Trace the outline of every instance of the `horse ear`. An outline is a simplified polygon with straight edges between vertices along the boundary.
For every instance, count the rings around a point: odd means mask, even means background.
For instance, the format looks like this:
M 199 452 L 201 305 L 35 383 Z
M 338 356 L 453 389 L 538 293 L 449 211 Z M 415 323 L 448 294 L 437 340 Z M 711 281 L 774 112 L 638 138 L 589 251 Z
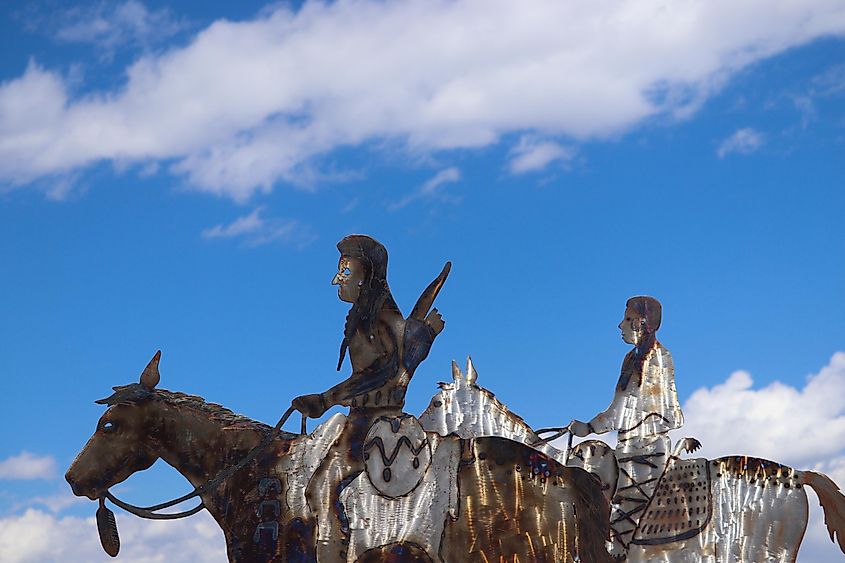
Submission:
M 470 356 L 468 356 L 467 361 L 467 367 L 466 380 L 471 384 L 476 384 L 477 378 L 477 373 L 475 369 Z
M 452 373 L 453 379 L 456 383 L 460 381 L 463 377 L 463 375 L 460 369 L 455 361 L 453 360 L 451 365 L 452 367 Z
M 158 350 L 143 371 L 140 377 L 140 382 L 142 386 L 150 390 L 153 390 L 160 380 L 160 375 L 158 367 L 162 351 Z

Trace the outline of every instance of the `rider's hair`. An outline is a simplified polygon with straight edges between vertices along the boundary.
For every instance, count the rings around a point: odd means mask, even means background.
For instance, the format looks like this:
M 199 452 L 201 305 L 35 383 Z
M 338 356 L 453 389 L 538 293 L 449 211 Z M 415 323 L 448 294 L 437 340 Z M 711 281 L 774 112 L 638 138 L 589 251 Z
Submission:
M 660 326 L 662 317 L 662 306 L 658 300 L 649 296 L 638 296 L 628 299 L 626 306 L 636 311 L 639 316 L 646 321 L 644 327 L 646 334 L 652 334 L 656 333 Z
M 347 316 L 337 369 L 340 370 L 351 338 L 357 329 L 361 328 L 365 335 L 369 337 L 374 334 L 380 311 L 384 306 L 399 311 L 386 280 L 388 257 L 386 249 L 380 242 L 366 235 L 348 235 L 336 245 L 342 256 L 355 259 L 362 263 L 366 271 L 359 295 Z

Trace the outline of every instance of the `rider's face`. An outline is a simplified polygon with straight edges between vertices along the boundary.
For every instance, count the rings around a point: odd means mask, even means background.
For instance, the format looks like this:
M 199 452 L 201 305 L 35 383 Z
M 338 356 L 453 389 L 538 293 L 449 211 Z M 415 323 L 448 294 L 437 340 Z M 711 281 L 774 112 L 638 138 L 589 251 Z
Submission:
M 362 263 L 356 259 L 345 256 L 341 256 L 338 265 L 338 270 L 331 283 L 338 286 L 338 296 L 342 301 L 350 303 L 355 303 L 359 296 L 365 277 L 365 269 Z
M 636 346 L 641 342 L 644 334 L 644 330 L 645 320 L 634 310 L 628 306 L 625 311 L 625 316 L 618 326 L 622 332 L 622 338 L 624 342 Z

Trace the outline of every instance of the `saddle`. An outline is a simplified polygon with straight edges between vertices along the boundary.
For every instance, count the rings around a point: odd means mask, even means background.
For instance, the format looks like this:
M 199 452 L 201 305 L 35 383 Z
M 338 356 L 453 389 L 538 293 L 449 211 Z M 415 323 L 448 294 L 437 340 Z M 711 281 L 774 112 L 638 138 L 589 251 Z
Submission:
M 688 460 L 672 459 L 669 463 L 660 480 L 653 496 L 646 508 L 631 543 L 639 545 L 658 545 L 688 539 L 700 533 L 706 526 L 711 518 L 712 504 L 710 466 L 707 460 L 702 458 Z

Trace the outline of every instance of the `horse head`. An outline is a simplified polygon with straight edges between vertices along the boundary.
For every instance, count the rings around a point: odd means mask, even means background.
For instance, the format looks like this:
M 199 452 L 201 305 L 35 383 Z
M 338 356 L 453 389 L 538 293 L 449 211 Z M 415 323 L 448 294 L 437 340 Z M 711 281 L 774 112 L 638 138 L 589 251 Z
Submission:
M 155 386 L 159 380 L 158 366 L 161 354 L 157 351 L 141 375 L 139 383 L 115 387 L 111 397 L 95 401 L 99 404 L 106 404 L 108 408 L 98 421 L 96 430 L 72 463 L 65 476 L 75 494 L 95 500 L 110 487 L 126 479 L 135 472 L 147 469 L 159 458 L 151 444 L 151 437 L 154 433 L 150 423 L 150 408 Z
M 476 385 L 477 374 L 470 358 L 468 358 L 466 376 L 453 360 L 452 365 L 453 383 L 438 382 L 440 390 L 432 397 L 429 405 L 419 418 L 424 430 L 431 432 L 436 432 L 442 436 L 457 433 L 464 438 L 463 427 L 468 423 L 467 414 L 480 412 L 474 406 L 481 402 L 481 388 Z
M 592 474 L 600 481 L 602 490 L 609 503 L 615 491 L 618 475 L 618 469 L 614 451 L 608 444 L 599 440 L 586 440 L 572 447 L 567 465 L 573 467 L 579 467 Z
M 442 436 L 453 434 L 465 439 L 492 436 L 501 437 L 529 445 L 539 442 L 539 438 L 523 419 L 511 411 L 488 390 L 477 384 L 478 375 L 470 357 L 467 359 L 466 373 L 462 372 L 455 362 L 452 362 L 453 383 L 439 383 L 440 390 L 432 399 L 429 405 L 419 418 L 424 429 L 429 432 L 435 432 Z M 555 458 L 562 459 L 563 453 L 545 443 L 539 450 Z

